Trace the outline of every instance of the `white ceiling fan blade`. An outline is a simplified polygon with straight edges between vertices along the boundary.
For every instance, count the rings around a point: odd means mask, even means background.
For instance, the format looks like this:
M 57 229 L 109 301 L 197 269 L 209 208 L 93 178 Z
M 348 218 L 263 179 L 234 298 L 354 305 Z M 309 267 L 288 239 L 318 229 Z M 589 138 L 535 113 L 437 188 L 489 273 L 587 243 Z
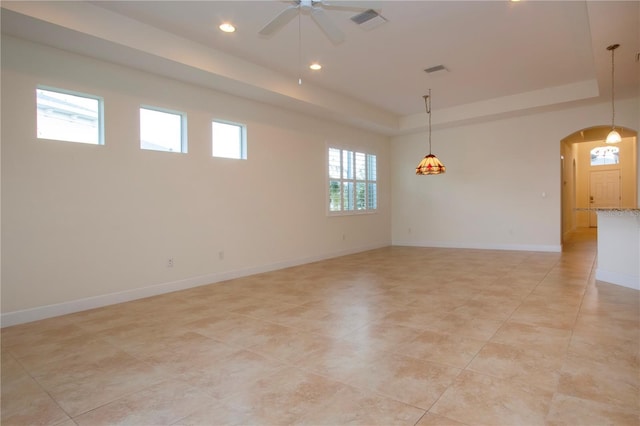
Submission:
M 283 27 L 293 19 L 299 13 L 298 6 L 290 6 L 285 9 L 259 31 L 259 34 L 263 35 L 268 36 L 273 34 Z
M 324 31 L 327 36 L 334 44 L 338 44 L 344 41 L 345 37 L 343 33 L 331 20 L 322 9 L 313 9 L 311 13 L 312 18 L 320 28 Z

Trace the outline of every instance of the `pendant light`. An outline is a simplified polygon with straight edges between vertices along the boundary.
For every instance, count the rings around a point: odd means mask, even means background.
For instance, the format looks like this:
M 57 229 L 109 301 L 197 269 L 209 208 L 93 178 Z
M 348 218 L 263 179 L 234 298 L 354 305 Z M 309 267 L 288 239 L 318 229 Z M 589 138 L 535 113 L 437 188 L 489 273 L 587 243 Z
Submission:
M 446 168 L 445 167 L 436 156 L 431 153 L 431 89 L 429 89 L 429 94 L 423 96 L 425 103 L 425 107 L 428 117 L 428 132 L 429 150 L 429 154 L 425 156 L 416 168 L 416 175 L 433 175 L 445 173 Z
M 614 91 L 614 52 L 619 46 L 619 44 L 614 44 L 607 47 L 607 50 L 611 51 L 611 88 L 612 110 L 612 123 L 611 130 L 607 136 L 605 142 L 610 144 L 617 143 L 621 142 L 621 138 L 620 134 L 616 131 L 615 126 L 615 114 Z

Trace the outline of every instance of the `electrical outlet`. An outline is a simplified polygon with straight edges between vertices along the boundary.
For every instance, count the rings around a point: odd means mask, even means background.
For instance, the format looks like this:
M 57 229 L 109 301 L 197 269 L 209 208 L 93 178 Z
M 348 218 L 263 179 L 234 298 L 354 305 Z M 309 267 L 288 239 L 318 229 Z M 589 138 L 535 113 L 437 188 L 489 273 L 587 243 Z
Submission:
M 173 258 L 169 258 L 167 261 L 167 267 L 171 267 L 170 268 L 174 266 L 174 260 Z
M 222 249 L 218 254 L 219 260 L 224 260 L 224 252 Z

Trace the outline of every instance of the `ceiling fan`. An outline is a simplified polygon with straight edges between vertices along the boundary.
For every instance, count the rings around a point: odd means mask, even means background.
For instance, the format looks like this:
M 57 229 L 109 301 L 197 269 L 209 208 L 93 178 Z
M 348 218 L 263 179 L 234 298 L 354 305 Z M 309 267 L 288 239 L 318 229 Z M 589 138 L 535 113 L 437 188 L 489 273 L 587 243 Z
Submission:
M 259 34 L 269 36 L 274 34 L 292 20 L 296 16 L 300 13 L 305 12 L 309 13 L 314 21 L 334 44 L 338 44 L 344 41 L 345 37 L 343 32 L 335 25 L 325 12 L 325 8 L 328 10 L 332 9 L 343 10 L 366 11 L 371 8 L 364 6 L 367 2 L 359 1 L 348 1 L 338 0 L 333 2 L 322 0 L 295 0 L 290 2 L 292 4 L 283 10 L 260 30 Z

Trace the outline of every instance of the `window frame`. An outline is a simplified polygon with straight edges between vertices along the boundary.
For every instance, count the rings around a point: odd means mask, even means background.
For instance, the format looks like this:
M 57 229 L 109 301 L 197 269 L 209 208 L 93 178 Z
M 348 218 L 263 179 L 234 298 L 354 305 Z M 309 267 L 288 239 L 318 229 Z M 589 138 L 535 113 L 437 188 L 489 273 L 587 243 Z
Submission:
M 379 201 L 378 178 L 377 168 L 378 158 L 377 153 L 369 150 L 351 148 L 332 144 L 327 146 L 326 151 L 326 164 L 325 168 L 326 178 L 326 187 L 325 196 L 327 196 L 327 202 L 326 211 L 328 216 L 344 216 L 374 214 L 378 212 Z M 340 210 L 331 210 L 331 188 L 333 182 L 339 182 L 340 188 Z M 339 151 L 340 164 L 339 177 L 332 177 L 330 169 L 331 165 L 331 150 Z M 344 193 L 345 183 L 352 185 L 351 196 L 353 205 L 353 209 L 345 209 L 345 200 Z M 357 163 L 358 154 L 364 155 L 364 179 L 357 178 Z M 346 152 L 351 154 L 351 166 L 353 170 L 352 177 L 345 177 L 345 168 L 344 161 Z M 358 184 L 364 184 L 364 208 L 358 208 L 358 197 L 357 190 Z M 370 199 L 370 190 L 372 183 L 375 187 L 373 204 Z M 371 173 L 371 158 L 375 159 L 374 160 L 373 180 Z M 371 203 L 372 204 L 376 207 L 370 208 Z
M 215 119 L 211 119 L 210 129 L 211 131 L 211 158 L 217 158 L 235 160 L 247 160 L 248 156 L 247 143 L 247 125 L 243 123 L 228 120 L 213 118 Z M 240 148 L 240 157 L 233 157 L 217 155 L 214 154 L 214 134 L 213 127 L 215 123 L 219 124 L 238 127 L 240 131 L 240 142 L 239 140 Z
M 36 139 L 74 143 L 78 143 L 86 145 L 90 145 L 101 146 L 105 145 L 104 112 L 104 99 L 102 96 L 90 94 L 83 92 L 70 89 L 64 89 L 46 85 L 38 84 L 36 87 Z M 38 134 L 38 119 L 39 113 L 38 92 L 39 90 L 74 96 L 97 101 L 98 105 L 97 118 L 97 143 L 65 139 L 56 139 L 45 137 L 40 137 Z
M 172 109 L 145 104 L 141 104 L 138 109 L 139 135 L 139 147 L 141 150 L 148 151 L 162 152 L 184 154 L 188 153 L 188 144 L 187 113 Z M 175 151 L 162 149 L 146 148 L 142 147 L 142 128 L 141 109 L 168 114 L 176 115 L 180 117 L 180 151 Z

